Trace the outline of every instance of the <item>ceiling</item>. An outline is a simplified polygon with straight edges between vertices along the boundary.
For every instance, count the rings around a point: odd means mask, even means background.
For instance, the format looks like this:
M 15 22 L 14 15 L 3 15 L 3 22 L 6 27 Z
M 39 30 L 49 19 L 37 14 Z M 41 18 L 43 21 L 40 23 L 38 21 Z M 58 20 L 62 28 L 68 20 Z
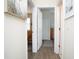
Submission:
M 58 5 L 62 3 L 62 0 L 28 0 L 28 12 L 31 12 L 33 5 L 37 4 L 38 5 L 52 5 L 50 4 Z M 40 9 L 46 11 L 46 10 L 50 10 L 50 12 L 54 12 L 52 10 L 54 9 L 48 8 L 50 9 L 43 8 L 45 9 Z

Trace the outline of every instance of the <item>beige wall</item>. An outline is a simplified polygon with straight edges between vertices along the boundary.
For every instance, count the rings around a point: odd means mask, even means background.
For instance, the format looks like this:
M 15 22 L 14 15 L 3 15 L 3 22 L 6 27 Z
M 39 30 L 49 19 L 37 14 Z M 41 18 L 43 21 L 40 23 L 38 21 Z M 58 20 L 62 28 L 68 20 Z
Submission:
M 7 15 L 9 14 L 4 14 L 4 35 L 5 33 L 4 38 L 4 58 L 7 59 L 26 59 L 27 55 L 26 53 L 27 51 L 26 47 L 28 46 L 25 44 L 27 44 L 26 40 L 26 36 L 25 27 L 24 20 L 18 18 L 13 16 Z

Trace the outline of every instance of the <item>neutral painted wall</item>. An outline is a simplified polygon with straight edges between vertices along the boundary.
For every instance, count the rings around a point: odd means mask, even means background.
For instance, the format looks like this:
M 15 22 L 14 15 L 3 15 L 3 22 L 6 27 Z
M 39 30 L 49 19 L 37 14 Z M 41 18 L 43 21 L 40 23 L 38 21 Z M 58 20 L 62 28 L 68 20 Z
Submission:
M 45 12 L 46 11 L 42 12 L 43 15 L 42 24 L 43 22 L 42 27 L 43 25 L 42 29 L 43 27 L 42 32 L 43 32 L 42 36 L 43 40 L 50 40 L 50 28 L 54 28 L 54 14 L 53 13 L 49 13 L 49 11 Z
M 64 46 L 63 55 L 63 59 L 74 59 L 74 17 L 71 17 L 71 18 L 64 20 Z
M 43 32 L 42 35 L 43 40 L 50 40 L 49 37 L 50 32 L 49 34 L 50 26 L 50 21 L 48 13 L 44 13 L 43 11 L 42 15 L 43 13 L 43 18 L 42 22 L 43 20 L 42 24 L 43 22 L 42 27 L 43 25 L 42 29 L 43 27 L 42 32 Z
M 27 56 L 27 43 L 26 39 L 27 41 L 27 37 L 26 33 L 24 20 L 18 18 L 7 14 L 4 14 L 4 19 L 5 17 L 4 22 L 4 58 L 7 59 L 28 59 L 26 58 Z

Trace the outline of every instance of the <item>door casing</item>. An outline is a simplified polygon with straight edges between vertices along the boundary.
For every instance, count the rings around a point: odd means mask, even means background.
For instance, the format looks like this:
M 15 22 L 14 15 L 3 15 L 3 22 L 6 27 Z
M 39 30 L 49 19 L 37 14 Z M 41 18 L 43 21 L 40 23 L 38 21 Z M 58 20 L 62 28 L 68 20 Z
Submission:
M 37 8 L 54 8 L 55 11 L 55 14 L 54 15 L 56 15 L 54 16 L 54 20 L 56 20 L 54 21 L 54 38 L 56 39 L 54 40 L 54 51 L 56 54 L 59 54 L 59 45 L 58 44 L 59 44 L 59 36 L 58 35 L 59 35 L 59 32 L 58 33 L 56 33 L 57 30 L 59 31 L 59 26 L 56 26 L 59 21 L 57 21 L 58 19 L 57 17 L 58 15 L 57 15 L 57 9 L 58 7 L 57 6 L 49 6 L 49 5 L 46 5 L 46 6 L 41 6 L 39 5 L 39 6 L 34 6 L 34 8 L 38 9 Z M 38 49 L 37 48 L 35 48 L 34 49 L 32 48 L 32 50 L 33 52 L 36 53 Z M 32 42 L 32 46 L 34 46 L 34 44 L 36 42 L 36 44 L 37 44 L 37 40 Z M 33 22 L 33 18 L 32 18 L 32 22 Z M 56 38 L 58 36 L 58 38 Z M 35 45 L 36 47 L 37 45 Z M 33 51 L 35 49 L 35 51 Z M 37 11 L 34 11 L 37 12 Z M 32 26 L 32 27 L 34 27 Z M 56 30 L 56 29 L 58 29 Z M 33 24 L 33 23 L 32 23 Z M 32 33 L 33 34 L 33 33 Z M 32 36 L 33 37 L 33 36 Z

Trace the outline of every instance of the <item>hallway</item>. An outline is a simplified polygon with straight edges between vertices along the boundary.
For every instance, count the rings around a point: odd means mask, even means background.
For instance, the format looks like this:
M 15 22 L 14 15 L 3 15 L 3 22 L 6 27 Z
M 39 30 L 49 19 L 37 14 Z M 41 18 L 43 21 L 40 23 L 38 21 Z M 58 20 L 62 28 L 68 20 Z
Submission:
M 52 49 L 47 47 L 43 47 L 36 53 L 35 54 L 30 51 L 32 50 L 29 50 L 29 57 L 28 55 L 29 58 L 27 59 L 60 59 L 59 56 L 52 52 L 54 51 L 50 50 Z
M 54 53 L 52 48 L 47 46 L 45 46 L 45 42 L 37 53 L 32 53 L 32 51 L 33 50 L 29 49 L 28 54 L 28 59 L 60 59 L 60 57 L 56 54 Z
M 4 59 L 74 59 L 74 5 L 73 0 L 4 0 L 4 28 L 6 28 L 2 30 L 4 30 L 4 49 L 1 50 L 4 50 Z M 1 57 L 0 59 L 2 59 Z M 51 41 L 52 40 L 54 41 Z

